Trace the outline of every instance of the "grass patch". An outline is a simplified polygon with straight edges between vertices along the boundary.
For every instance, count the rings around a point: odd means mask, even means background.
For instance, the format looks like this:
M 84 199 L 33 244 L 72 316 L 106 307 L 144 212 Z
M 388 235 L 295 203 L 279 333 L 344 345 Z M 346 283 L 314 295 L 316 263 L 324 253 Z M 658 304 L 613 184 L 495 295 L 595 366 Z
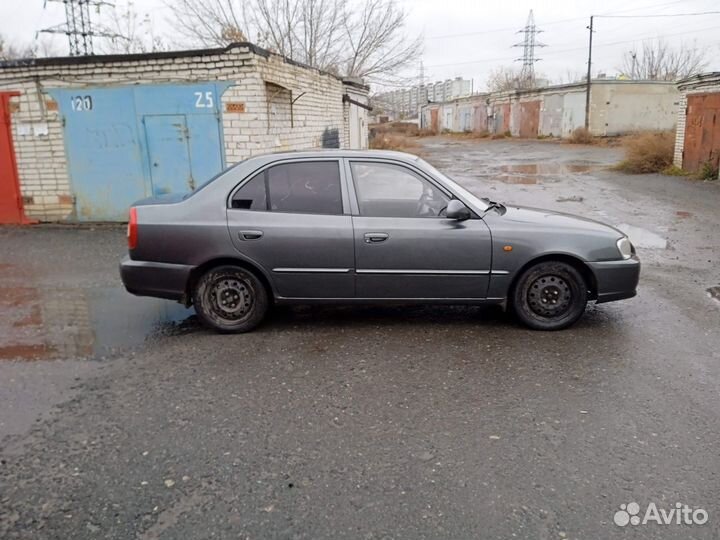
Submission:
M 447 135 L 454 138 L 465 139 L 482 139 L 491 137 L 489 131 L 465 131 L 463 132 L 448 132 Z
M 573 144 L 592 144 L 595 142 L 595 138 L 591 134 L 589 130 L 583 127 L 574 129 L 568 141 Z
M 371 124 L 369 127 L 370 131 L 376 133 L 397 133 L 409 136 L 417 136 L 420 130 L 417 123 L 411 122 L 390 122 L 375 124 Z
M 672 164 L 674 151 L 675 135 L 674 131 L 650 131 L 637 133 L 622 140 L 625 153 L 625 159 L 616 165 L 614 169 L 633 174 L 657 173 L 667 170 Z
M 718 179 L 718 168 L 711 162 L 707 160 L 697 172 L 696 177 L 701 180 L 714 180 Z
M 664 175 L 673 176 L 686 177 L 691 175 L 691 173 L 681 168 L 674 165 L 671 165 L 659 172 Z
M 417 141 L 410 137 L 399 133 L 378 133 L 368 142 L 371 149 L 387 150 L 402 151 L 406 151 L 418 148 L 419 145 Z

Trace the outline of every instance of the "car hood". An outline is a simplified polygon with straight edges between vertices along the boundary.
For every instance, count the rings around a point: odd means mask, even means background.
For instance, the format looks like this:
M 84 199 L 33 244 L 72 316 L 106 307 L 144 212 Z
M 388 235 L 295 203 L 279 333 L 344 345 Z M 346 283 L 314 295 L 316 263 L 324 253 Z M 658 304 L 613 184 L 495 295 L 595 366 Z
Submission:
M 627 235 L 616 228 L 601 222 L 580 216 L 538 208 L 511 205 L 507 205 L 502 219 L 509 221 L 528 227 L 533 227 L 555 229 L 571 229 L 580 230 L 597 233 L 606 233 L 614 235 L 618 238 Z

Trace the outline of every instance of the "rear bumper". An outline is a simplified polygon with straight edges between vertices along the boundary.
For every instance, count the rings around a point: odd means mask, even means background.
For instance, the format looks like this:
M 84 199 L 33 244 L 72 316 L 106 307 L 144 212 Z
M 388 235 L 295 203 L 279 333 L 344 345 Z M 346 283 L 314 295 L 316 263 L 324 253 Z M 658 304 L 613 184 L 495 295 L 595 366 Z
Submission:
M 602 303 L 634 297 L 636 295 L 641 266 L 639 259 L 634 256 L 628 260 L 614 261 L 608 261 L 587 263 L 593 272 L 597 283 L 597 303 Z
M 133 260 L 126 256 L 120 263 L 120 275 L 126 290 L 131 293 L 138 296 L 149 296 L 181 301 L 185 299 L 187 285 L 193 266 Z

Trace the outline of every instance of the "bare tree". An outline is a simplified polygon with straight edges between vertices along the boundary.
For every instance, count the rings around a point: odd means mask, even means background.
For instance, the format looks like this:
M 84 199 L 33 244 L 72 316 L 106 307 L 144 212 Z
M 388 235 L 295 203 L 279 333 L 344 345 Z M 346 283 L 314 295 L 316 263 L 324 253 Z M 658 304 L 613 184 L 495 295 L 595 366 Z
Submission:
M 56 44 L 52 39 L 47 36 L 36 39 L 33 49 L 35 56 L 40 57 L 49 57 L 60 56 L 63 54 Z
M 623 73 L 633 79 L 673 81 L 691 76 L 701 72 L 708 66 L 707 50 L 697 47 L 695 43 L 688 45 L 682 42 L 677 48 L 672 48 L 663 40 L 644 41 L 640 51 L 636 47 L 623 55 L 623 63 L 620 69 Z
M 135 5 L 131 0 L 103 12 L 100 22 L 100 27 L 104 32 L 116 36 L 112 38 L 106 38 L 101 41 L 98 48 L 102 53 L 111 54 L 115 53 L 122 54 L 151 52 L 160 50 L 164 50 L 168 48 L 163 39 L 156 34 L 149 13 L 139 14 L 135 9 Z
M 535 87 L 537 81 L 544 80 L 545 76 L 541 73 L 537 73 L 534 80 L 525 79 L 520 77 L 520 70 L 510 66 L 500 66 L 490 71 L 486 85 L 489 92 L 495 92 L 513 90 L 530 89 Z
M 422 36 L 407 40 L 403 32 L 408 15 L 392 0 L 367 0 L 360 11 L 345 13 L 344 24 L 349 48 L 352 53 L 345 63 L 344 75 L 366 78 L 378 82 L 387 82 L 398 79 L 398 72 L 412 63 L 419 57 L 422 49 Z
M 414 61 L 421 52 L 422 38 L 407 40 L 404 32 L 407 15 L 398 5 L 397 0 L 370 0 L 360 3 L 349 3 L 342 0 L 218 0 L 175 0 L 173 4 L 176 26 L 181 33 L 195 43 L 206 46 L 225 46 L 238 37 L 227 29 L 233 29 L 268 49 L 308 65 L 343 75 L 360 77 L 375 82 L 397 79 L 400 71 Z
M 491 70 L 486 84 L 489 92 L 497 92 L 511 90 L 517 88 L 520 80 L 519 73 L 516 69 L 506 66 L 501 66 Z
M 565 84 L 580 83 L 586 81 L 586 74 L 582 72 L 577 70 L 573 70 L 569 68 L 553 82 L 556 84 Z
M 30 45 L 25 44 L 21 45 L 10 43 L 0 34 L 0 60 L 14 60 L 24 58 L 32 58 L 37 55 L 35 49 Z
M 166 0 L 167 6 L 173 10 L 173 22 L 184 43 L 209 47 L 217 47 L 224 46 L 234 41 L 237 36 L 247 37 L 248 24 L 244 14 L 244 3 L 238 0 Z

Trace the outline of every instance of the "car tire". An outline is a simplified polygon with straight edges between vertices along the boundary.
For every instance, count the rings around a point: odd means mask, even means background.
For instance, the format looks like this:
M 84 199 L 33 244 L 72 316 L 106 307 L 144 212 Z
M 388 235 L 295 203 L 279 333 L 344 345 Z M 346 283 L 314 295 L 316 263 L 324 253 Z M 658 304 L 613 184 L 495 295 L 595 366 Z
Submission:
M 578 270 L 569 264 L 557 261 L 544 261 L 530 267 L 521 274 L 511 294 L 511 306 L 518 319 L 527 326 L 533 329 L 551 331 L 569 327 L 581 317 L 585 310 L 588 295 L 587 284 Z
M 269 300 L 268 293 L 264 285 L 255 274 L 241 267 L 229 265 L 224 265 L 209 269 L 199 278 L 193 290 L 193 304 L 200 320 L 206 325 L 222 333 L 240 333 L 247 332 L 253 329 L 262 321 L 266 314 L 269 306 Z

